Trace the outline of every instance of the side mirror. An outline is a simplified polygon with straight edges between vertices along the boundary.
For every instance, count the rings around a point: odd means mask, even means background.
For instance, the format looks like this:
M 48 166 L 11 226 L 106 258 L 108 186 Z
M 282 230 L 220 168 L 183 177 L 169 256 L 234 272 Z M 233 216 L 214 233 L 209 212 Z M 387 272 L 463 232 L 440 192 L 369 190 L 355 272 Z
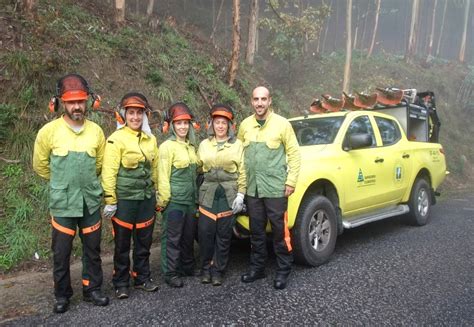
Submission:
M 371 134 L 367 133 L 354 133 L 356 134 L 352 134 L 347 137 L 344 143 L 343 150 L 346 151 L 368 147 L 372 146 L 372 138 Z

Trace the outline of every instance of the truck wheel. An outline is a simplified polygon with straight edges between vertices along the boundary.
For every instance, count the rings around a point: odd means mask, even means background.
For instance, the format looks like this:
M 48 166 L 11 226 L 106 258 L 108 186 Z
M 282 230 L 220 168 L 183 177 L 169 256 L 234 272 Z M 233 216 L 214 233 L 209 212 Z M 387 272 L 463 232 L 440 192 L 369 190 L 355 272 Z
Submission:
M 407 222 L 412 225 L 419 226 L 425 225 L 428 221 L 430 216 L 431 208 L 431 191 L 429 183 L 427 182 L 425 178 L 417 178 L 412 188 L 410 196 L 409 205 L 410 211 L 407 215 Z
M 294 256 L 296 262 L 302 264 L 312 266 L 317 266 L 326 262 L 334 251 L 337 235 L 337 226 L 335 209 L 332 203 L 326 197 L 319 195 L 314 196 L 306 196 L 302 203 L 297 216 L 295 224 L 292 230 L 292 240 Z

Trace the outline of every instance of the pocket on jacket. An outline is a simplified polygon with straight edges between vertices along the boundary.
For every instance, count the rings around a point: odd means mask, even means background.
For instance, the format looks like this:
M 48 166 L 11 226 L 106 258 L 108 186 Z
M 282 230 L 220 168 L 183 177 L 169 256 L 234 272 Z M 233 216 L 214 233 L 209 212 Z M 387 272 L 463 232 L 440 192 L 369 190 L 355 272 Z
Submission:
M 67 148 L 55 148 L 51 150 L 53 156 L 63 157 L 67 156 L 69 151 L 68 150 Z
M 266 144 L 268 148 L 273 149 L 278 149 L 282 143 L 280 139 L 274 138 L 266 141 Z
M 204 200 L 204 198 L 208 190 L 209 186 L 204 183 L 203 183 L 199 189 L 199 204 L 202 204 Z
M 95 152 L 97 152 L 95 148 L 88 148 L 86 151 L 88 155 L 92 158 L 96 158 L 97 153 Z
M 134 169 L 138 167 L 139 163 L 139 158 L 137 157 L 127 156 L 123 156 L 122 159 L 121 163 L 124 168 L 130 169 Z
M 92 197 L 96 197 L 100 199 L 103 193 L 103 190 L 100 182 L 98 181 L 94 181 L 86 186 L 85 188 L 86 194 Z
M 67 195 L 68 184 L 53 184 L 55 185 L 50 185 L 50 208 L 53 209 L 66 209 L 68 206 L 68 193 Z

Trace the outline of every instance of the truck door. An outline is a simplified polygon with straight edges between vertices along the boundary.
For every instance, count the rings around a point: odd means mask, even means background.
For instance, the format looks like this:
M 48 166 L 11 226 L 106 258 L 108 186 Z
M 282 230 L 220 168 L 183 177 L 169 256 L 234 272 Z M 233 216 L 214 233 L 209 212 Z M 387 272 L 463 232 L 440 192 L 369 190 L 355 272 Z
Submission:
M 370 209 L 380 201 L 380 190 L 382 181 L 380 177 L 381 168 L 380 155 L 379 155 L 373 126 L 368 116 L 357 116 L 350 124 L 346 132 L 345 139 L 348 139 L 351 134 L 355 134 L 366 133 L 372 135 L 372 145 L 368 147 L 359 149 L 353 149 L 348 151 L 344 151 L 342 161 L 344 181 L 345 199 L 344 207 L 346 214 L 357 214 L 360 209 Z
M 412 168 L 411 161 L 411 151 L 408 150 L 407 141 L 402 138 L 402 133 L 398 123 L 394 120 L 383 117 L 375 116 L 375 121 L 381 136 L 382 145 L 379 149 L 380 156 L 384 158 L 383 168 L 380 172 L 380 176 L 384 179 L 383 202 L 387 202 L 399 203 L 406 190 L 410 177 Z

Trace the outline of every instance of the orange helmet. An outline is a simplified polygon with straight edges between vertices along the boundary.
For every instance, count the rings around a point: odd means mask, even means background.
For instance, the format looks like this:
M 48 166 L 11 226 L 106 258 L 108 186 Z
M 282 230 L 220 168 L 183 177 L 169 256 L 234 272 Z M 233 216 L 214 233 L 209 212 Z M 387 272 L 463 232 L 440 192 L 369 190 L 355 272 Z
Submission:
M 213 117 L 220 116 L 226 118 L 231 121 L 233 121 L 234 117 L 234 113 L 231 107 L 228 106 L 224 104 L 215 104 L 211 109 L 210 114 L 212 119 Z
M 87 82 L 83 77 L 77 74 L 68 74 L 59 80 L 57 84 L 57 95 L 64 101 L 68 101 L 87 100 L 90 92 Z
M 191 121 L 194 128 L 198 130 L 201 126 L 196 122 L 194 122 L 194 116 L 189 107 L 185 103 L 181 102 L 177 102 L 171 106 L 168 110 L 164 112 L 163 121 L 164 119 L 163 128 L 164 133 L 168 132 L 170 125 L 174 122 L 180 120 L 187 120 Z
M 58 80 L 56 84 L 56 93 L 51 99 L 49 103 L 49 110 L 52 112 L 57 112 L 59 105 L 59 99 L 65 102 L 72 101 L 83 101 L 87 100 L 90 95 L 92 99 L 92 108 L 97 110 L 100 106 L 101 97 L 95 94 L 91 91 L 87 82 L 81 75 L 75 74 L 67 74 Z

